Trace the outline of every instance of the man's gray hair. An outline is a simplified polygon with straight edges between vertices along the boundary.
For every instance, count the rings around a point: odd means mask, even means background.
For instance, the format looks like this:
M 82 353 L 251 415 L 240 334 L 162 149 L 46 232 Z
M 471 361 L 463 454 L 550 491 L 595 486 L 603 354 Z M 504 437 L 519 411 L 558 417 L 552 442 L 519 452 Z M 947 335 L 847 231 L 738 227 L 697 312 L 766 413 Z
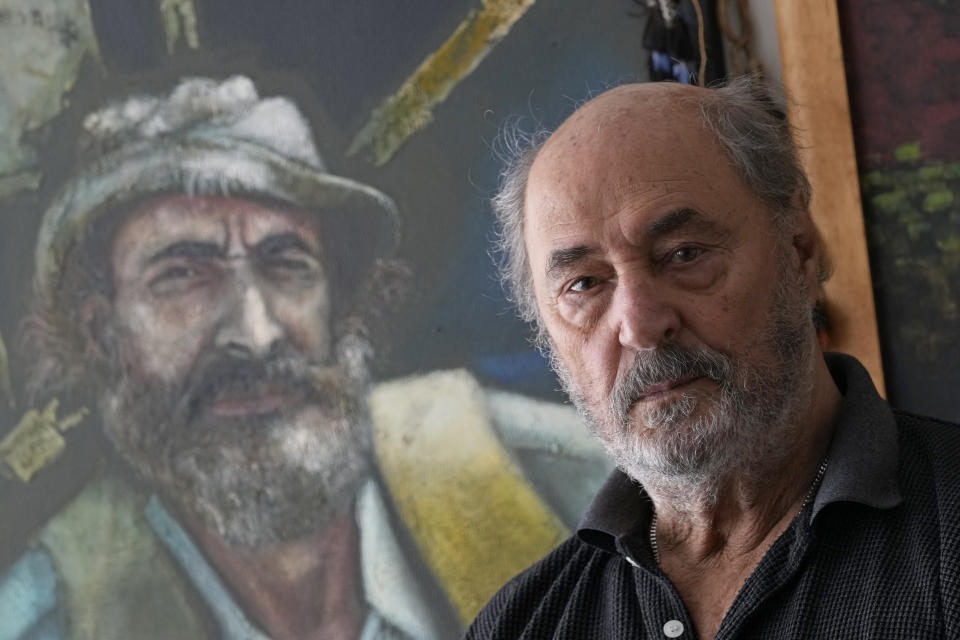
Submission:
M 811 197 L 811 186 L 802 167 L 792 129 L 784 114 L 764 84 L 756 77 L 744 76 L 696 97 L 703 125 L 714 134 L 731 163 L 754 192 L 767 204 L 778 223 L 785 220 L 789 211 L 797 209 L 807 210 Z M 495 149 L 505 166 L 501 172 L 499 190 L 491 200 L 496 224 L 493 253 L 508 299 L 515 304 L 522 319 L 535 326 L 535 346 L 544 349 L 548 346 L 546 336 L 540 324 L 524 237 L 525 195 L 530 170 L 539 151 L 551 133 L 540 126 L 532 131 L 524 131 L 518 119 L 504 124 Z M 828 277 L 829 265 L 825 258 L 819 266 L 821 283 Z

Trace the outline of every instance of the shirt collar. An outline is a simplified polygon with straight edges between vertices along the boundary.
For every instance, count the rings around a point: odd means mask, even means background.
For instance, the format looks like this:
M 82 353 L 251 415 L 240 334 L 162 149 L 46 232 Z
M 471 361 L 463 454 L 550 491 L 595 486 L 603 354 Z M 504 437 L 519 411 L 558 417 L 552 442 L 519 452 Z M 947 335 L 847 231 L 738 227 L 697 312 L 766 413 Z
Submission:
M 584 542 L 612 553 L 617 553 L 617 540 L 638 529 L 648 526 L 651 515 L 650 499 L 640 484 L 625 474 L 620 468 L 613 471 L 586 510 L 578 525 L 577 536 Z
M 376 482 L 371 479 L 365 483 L 358 495 L 356 516 L 360 531 L 361 567 L 365 593 L 370 609 L 361 638 L 418 638 L 434 640 L 443 636 L 431 611 L 435 606 L 424 599 L 421 586 L 415 572 L 406 559 L 389 518 L 385 501 Z M 195 542 L 155 495 L 148 500 L 145 510 L 147 521 L 211 609 L 225 637 L 247 640 L 268 640 L 266 636 L 250 621 Z
M 892 409 L 878 394 L 867 372 L 854 357 L 838 353 L 826 353 L 825 358 L 829 369 L 843 397 L 828 455 L 828 466 L 813 505 L 811 520 L 827 505 L 835 502 L 852 501 L 878 508 L 890 508 L 900 503 L 902 499 L 897 478 L 899 452 L 897 426 Z M 650 518 L 650 500 L 641 485 L 617 468 L 609 477 L 585 512 L 578 526 L 577 535 L 583 542 L 616 554 L 618 541 L 634 531 L 646 531 Z
M 879 396 L 865 368 L 854 358 L 844 354 L 830 353 L 826 355 L 827 365 L 843 397 L 832 441 L 828 451 L 828 466 L 813 505 L 811 520 L 827 505 L 835 502 L 848 501 L 883 509 L 898 505 L 902 500 L 897 475 L 899 460 L 898 432 L 895 417 L 889 404 Z

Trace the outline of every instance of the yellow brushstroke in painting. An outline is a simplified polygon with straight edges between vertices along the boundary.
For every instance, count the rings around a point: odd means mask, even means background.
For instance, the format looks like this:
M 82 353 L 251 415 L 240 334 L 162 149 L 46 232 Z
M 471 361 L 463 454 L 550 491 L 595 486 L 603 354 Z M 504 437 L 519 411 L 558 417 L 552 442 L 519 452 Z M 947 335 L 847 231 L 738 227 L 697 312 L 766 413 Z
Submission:
M 23 417 L 15 428 L 0 441 L 0 472 L 7 476 L 14 475 L 23 482 L 29 482 L 35 473 L 52 462 L 60 456 L 67 445 L 62 434 L 82 421 L 88 410 L 83 408 L 61 419 L 57 417 L 59 401 L 53 398 L 42 411 L 31 409 Z
M 534 2 L 534 0 L 484 0 L 479 11 L 473 10 L 441 47 L 429 56 L 398 90 L 373 111 L 369 120 L 352 141 L 347 153 L 353 156 L 364 149 L 376 166 L 384 166 L 409 137 L 432 121 L 432 109 L 446 98 L 457 84 L 475 69 Z
M 375 447 L 380 470 L 397 508 L 429 566 L 465 624 L 470 622 L 499 587 L 516 573 L 536 561 L 569 536 L 569 531 L 536 491 L 500 440 L 487 412 L 483 391 L 465 370 L 439 372 L 380 385 L 370 394 L 370 407 L 375 429 Z
M 8 352 L 1 333 L 0 333 L 0 394 L 5 396 L 11 408 L 15 408 L 15 400 L 12 388 L 9 369 Z
M 199 45 L 198 24 L 196 11 L 193 0 L 160 0 L 159 7 L 161 18 L 166 38 L 167 50 L 169 54 L 173 53 L 179 40 L 182 36 L 187 46 L 191 49 L 197 49 Z

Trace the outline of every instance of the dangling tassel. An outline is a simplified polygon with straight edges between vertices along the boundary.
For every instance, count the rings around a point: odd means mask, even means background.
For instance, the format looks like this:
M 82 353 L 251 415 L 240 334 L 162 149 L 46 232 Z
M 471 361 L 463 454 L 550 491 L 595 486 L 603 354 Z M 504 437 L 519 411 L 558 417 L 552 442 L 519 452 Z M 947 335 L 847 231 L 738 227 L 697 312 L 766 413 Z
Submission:
M 646 0 L 648 17 L 643 36 L 643 46 L 650 52 L 649 65 L 650 81 L 668 80 L 688 84 L 695 82 L 699 58 L 699 53 L 692 34 L 697 27 L 696 16 L 687 11 L 688 7 L 680 7 L 680 0 Z

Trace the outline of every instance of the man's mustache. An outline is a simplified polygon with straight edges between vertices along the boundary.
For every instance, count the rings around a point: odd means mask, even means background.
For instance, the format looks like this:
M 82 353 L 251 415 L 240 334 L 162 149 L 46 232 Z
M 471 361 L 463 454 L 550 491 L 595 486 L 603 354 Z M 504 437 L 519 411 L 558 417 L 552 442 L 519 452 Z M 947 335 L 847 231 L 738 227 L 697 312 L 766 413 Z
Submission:
M 653 387 L 666 383 L 693 378 L 707 378 L 722 386 L 732 383 L 733 373 L 733 362 L 728 356 L 708 348 L 691 349 L 673 343 L 652 351 L 638 352 L 629 369 L 619 377 L 609 397 L 609 405 L 613 415 L 625 421 L 629 413 L 638 402 L 648 395 Z

